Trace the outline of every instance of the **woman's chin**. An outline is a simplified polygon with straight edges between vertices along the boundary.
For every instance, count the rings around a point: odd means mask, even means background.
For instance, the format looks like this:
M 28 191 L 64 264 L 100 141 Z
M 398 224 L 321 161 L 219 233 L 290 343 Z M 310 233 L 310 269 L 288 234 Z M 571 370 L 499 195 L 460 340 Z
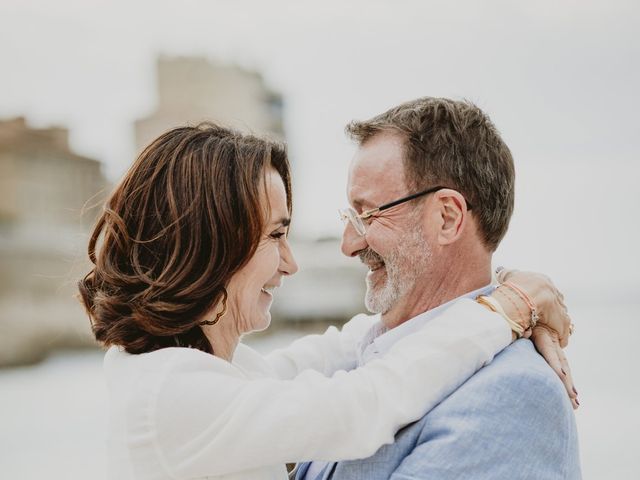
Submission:
M 271 320 L 271 314 L 268 310 L 266 313 L 261 316 L 260 320 L 257 320 L 253 326 L 252 332 L 260 332 L 265 330 L 270 326 Z

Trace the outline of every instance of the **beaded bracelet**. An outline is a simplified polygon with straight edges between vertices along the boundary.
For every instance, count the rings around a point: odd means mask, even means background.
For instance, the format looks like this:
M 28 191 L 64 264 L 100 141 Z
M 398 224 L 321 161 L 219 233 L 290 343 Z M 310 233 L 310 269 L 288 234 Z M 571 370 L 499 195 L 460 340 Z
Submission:
M 527 294 L 521 289 L 511 282 L 508 281 L 500 284 L 510 289 L 514 292 L 526 303 L 530 310 L 530 328 L 533 329 L 536 325 L 539 320 L 538 310 L 535 304 Z
M 518 315 L 518 323 L 522 326 L 525 331 L 529 328 L 529 322 L 528 309 L 524 314 L 520 307 L 522 302 L 521 298 L 510 289 L 499 286 L 495 291 L 501 293 L 502 297 L 512 305 Z

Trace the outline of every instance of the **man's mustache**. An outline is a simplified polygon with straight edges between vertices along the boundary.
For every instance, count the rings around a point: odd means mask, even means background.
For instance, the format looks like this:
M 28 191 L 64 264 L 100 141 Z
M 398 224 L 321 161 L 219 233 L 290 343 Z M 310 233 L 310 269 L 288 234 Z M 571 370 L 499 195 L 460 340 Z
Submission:
M 385 263 L 382 257 L 374 251 L 369 247 L 359 252 L 358 256 L 361 262 L 368 266 L 373 266 Z

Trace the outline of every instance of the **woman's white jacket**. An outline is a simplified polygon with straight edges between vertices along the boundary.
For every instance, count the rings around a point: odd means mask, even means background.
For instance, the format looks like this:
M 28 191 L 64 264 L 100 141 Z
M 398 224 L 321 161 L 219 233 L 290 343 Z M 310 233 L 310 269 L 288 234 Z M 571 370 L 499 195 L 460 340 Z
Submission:
M 391 443 L 399 429 L 423 416 L 510 343 L 511 333 L 505 320 L 471 300 L 462 299 L 426 324 L 421 330 L 398 341 L 385 356 L 356 369 L 358 343 L 375 320 L 365 315 L 356 316 L 340 330 L 331 327 L 323 335 L 309 335 L 265 357 L 240 343 L 231 363 L 198 350 L 185 348 L 169 348 L 133 356 L 114 346 L 107 351 L 104 364 L 109 394 L 108 478 L 113 480 L 254 479 L 287 479 L 285 463 L 312 460 L 342 460 L 368 457 L 384 444 Z

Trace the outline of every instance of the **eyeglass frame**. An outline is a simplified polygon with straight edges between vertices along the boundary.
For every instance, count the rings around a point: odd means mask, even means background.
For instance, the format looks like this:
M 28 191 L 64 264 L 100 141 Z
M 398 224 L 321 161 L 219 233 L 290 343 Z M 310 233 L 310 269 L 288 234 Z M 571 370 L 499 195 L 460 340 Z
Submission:
M 356 231 L 363 237 L 366 233 L 366 226 L 363 221 L 368 219 L 381 212 L 388 209 L 420 197 L 426 195 L 445 189 L 450 189 L 450 187 L 442 186 L 436 186 L 420 192 L 414 193 L 393 201 L 384 204 L 375 208 L 367 210 L 360 214 L 357 213 L 353 208 L 349 207 L 338 211 L 342 220 L 344 221 L 348 220 L 353 226 Z M 359 219 L 362 226 L 362 233 L 354 221 L 355 219 Z M 467 210 L 471 210 L 472 206 L 467 200 Z M 355 214 L 351 217 L 345 212 L 351 211 Z

